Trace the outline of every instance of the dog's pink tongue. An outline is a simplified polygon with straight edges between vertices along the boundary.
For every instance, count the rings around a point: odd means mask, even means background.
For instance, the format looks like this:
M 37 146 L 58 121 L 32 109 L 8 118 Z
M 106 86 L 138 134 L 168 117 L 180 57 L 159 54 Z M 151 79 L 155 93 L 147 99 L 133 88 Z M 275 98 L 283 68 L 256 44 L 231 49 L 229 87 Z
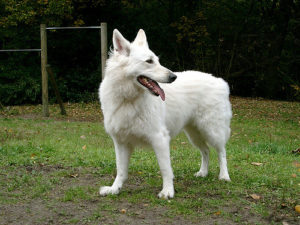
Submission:
M 160 94 L 159 95 L 164 102 L 165 100 L 165 95 L 164 90 L 160 87 L 158 83 L 154 82 L 151 80 L 149 82 L 151 85 L 152 92 L 153 90 L 156 94 Z
M 165 94 L 163 89 L 159 88 L 157 89 L 160 96 L 163 101 L 165 101 Z

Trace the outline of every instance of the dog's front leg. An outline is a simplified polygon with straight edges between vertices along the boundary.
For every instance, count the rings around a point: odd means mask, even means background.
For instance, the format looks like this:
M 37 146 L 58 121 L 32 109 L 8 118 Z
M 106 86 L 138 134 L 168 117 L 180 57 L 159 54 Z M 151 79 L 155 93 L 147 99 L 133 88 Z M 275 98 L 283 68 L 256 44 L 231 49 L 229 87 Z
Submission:
M 169 143 L 170 139 L 168 135 L 167 135 L 162 134 L 155 137 L 152 143 L 158 162 L 162 176 L 163 180 L 163 187 L 162 191 L 158 194 L 159 198 L 165 198 L 163 199 L 173 198 L 174 196 L 174 192 L 173 179 L 174 177 L 173 172 L 171 166 L 170 154 Z
M 99 191 L 100 195 L 104 196 L 110 194 L 118 194 L 123 185 L 123 183 L 127 180 L 128 176 L 128 169 L 131 152 L 131 150 L 129 146 L 122 144 L 118 143 L 114 138 L 114 142 L 116 157 L 117 175 L 115 180 L 112 186 L 105 186 L 101 187 Z

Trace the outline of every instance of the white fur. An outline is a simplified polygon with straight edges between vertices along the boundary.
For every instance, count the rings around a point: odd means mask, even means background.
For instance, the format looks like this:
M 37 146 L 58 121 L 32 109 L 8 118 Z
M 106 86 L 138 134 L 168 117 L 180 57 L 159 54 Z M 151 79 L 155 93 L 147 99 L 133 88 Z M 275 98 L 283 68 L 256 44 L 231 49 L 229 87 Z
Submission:
M 159 194 L 159 198 L 172 198 L 174 194 L 173 179 L 174 178 L 171 166 L 169 145 L 170 139 L 178 134 L 181 130 L 185 132 L 192 144 L 200 149 L 202 154 L 202 161 L 200 170 L 194 176 L 199 177 L 205 177 L 208 173 L 209 150 L 208 146 L 214 147 L 218 153 L 220 168 L 219 179 L 228 181 L 230 180 L 227 168 L 226 153 L 225 147 L 230 135 L 230 122 L 232 115 L 229 99 L 229 87 L 223 79 L 214 77 L 209 74 L 193 71 L 175 73 L 178 77 L 172 84 L 162 84 L 167 82 L 170 71 L 159 64 L 158 57 L 149 49 L 144 31 L 140 30 L 134 42 L 130 43 L 115 29 L 113 35 L 114 50 L 107 61 L 105 76 L 99 90 L 101 105 L 104 116 L 104 123 L 106 130 L 112 138 L 115 146 L 117 170 L 117 175 L 113 185 L 100 188 L 100 195 L 118 194 L 128 175 L 128 168 L 130 156 L 136 145 L 150 145 L 154 150 L 158 160 L 163 180 L 163 189 Z M 144 75 L 159 82 L 165 93 L 166 100 L 164 101 L 159 97 L 153 95 L 143 86 L 137 82 L 138 75 Z M 145 61 L 150 58 L 154 61 L 150 64 Z

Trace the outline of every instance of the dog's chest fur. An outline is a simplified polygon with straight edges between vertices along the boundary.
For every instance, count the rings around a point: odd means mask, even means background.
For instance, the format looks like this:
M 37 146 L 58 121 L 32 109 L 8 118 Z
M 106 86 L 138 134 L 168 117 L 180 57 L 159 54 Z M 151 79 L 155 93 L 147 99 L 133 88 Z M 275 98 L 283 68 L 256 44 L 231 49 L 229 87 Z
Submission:
M 110 92 L 104 84 L 100 89 L 101 106 L 104 116 L 104 123 L 106 131 L 111 135 L 127 142 L 131 140 L 140 142 L 140 144 L 146 143 L 150 134 L 149 131 L 154 132 L 159 132 L 163 128 L 162 125 L 165 124 L 165 107 L 161 104 L 163 104 L 159 98 L 152 96 L 147 93 L 142 93 L 135 98 L 131 99 L 124 99 L 122 95 L 116 95 L 115 90 L 113 96 Z M 150 100 L 149 98 L 155 98 Z

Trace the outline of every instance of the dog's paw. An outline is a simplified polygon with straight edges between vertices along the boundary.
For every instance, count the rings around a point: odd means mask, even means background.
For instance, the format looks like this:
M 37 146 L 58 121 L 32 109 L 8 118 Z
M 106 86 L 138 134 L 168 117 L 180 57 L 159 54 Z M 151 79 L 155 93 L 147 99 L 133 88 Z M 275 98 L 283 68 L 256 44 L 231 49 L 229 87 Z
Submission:
M 102 186 L 104 187 L 100 187 L 99 192 L 99 193 L 101 196 L 105 196 L 110 194 L 114 195 L 119 193 L 120 189 L 119 188 L 115 188 L 112 186 Z
M 230 182 L 231 180 L 228 174 L 222 174 L 224 175 L 219 175 L 219 180 L 227 181 Z
M 164 199 L 169 199 L 174 197 L 174 188 L 164 188 L 158 195 L 159 198 Z
M 206 177 L 208 174 L 207 170 L 206 172 L 204 171 L 199 171 L 193 175 L 196 177 Z

